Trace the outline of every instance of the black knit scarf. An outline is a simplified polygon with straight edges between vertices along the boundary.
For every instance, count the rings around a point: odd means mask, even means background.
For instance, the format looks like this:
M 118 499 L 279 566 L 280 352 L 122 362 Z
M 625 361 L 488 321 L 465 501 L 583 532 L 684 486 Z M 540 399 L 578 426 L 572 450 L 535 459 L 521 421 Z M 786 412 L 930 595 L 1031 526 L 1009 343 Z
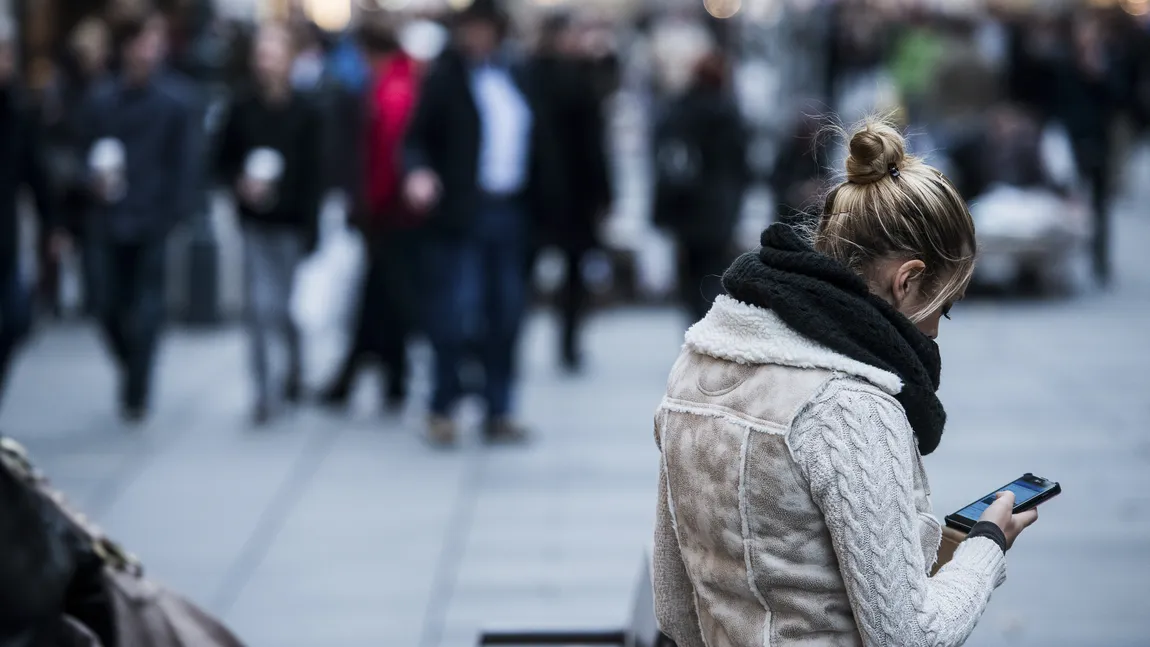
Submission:
M 723 285 L 730 296 L 744 303 L 772 310 L 790 327 L 802 335 L 840 354 L 899 376 L 905 385 L 897 396 L 916 435 L 921 455 L 931 454 L 939 445 L 946 418 L 945 410 L 936 395 L 940 380 L 941 360 L 936 343 L 918 330 L 915 324 L 885 301 L 871 293 L 861 277 L 840 263 L 816 251 L 788 225 L 775 224 L 762 233 L 761 251 L 745 254 L 735 261 L 723 278 Z

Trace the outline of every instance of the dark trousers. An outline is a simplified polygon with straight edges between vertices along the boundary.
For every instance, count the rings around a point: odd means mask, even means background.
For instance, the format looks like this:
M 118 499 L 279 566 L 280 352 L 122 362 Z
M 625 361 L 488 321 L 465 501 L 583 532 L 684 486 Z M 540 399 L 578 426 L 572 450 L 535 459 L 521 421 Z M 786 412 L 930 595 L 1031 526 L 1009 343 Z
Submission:
M 518 199 L 484 198 L 477 204 L 471 228 L 461 235 L 436 235 L 429 238 L 425 253 L 428 284 L 426 328 L 435 352 L 434 381 L 431 410 L 434 414 L 449 415 L 463 393 L 459 368 L 472 345 L 479 351 L 485 378 L 484 391 L 489 417 L 498 418 L 511 414 L 516 350 L 527 302 L 527 278 L 524 271 L 528 250 L 526 211 Z
M 93 242 L 89 247 L 90 266 L 94 272 L 92 283 L 96 291 L 94 302 L 107 346 L 121 373 L 121 406 L 138 410 L 147 408 L 155 355 L 164 318 L 165 254 L 166 246 L 163 240 L 126 243 Z
M 374 235 L 369 243 L 368 268 L 361 292 L 352 343 L 338 373 L 334 391 L 345 396 L 365 362 L 373 356 L 381 363 L 387 381 L 387 397 L 394 401 L 406 397 L 409 372 L 407 345 L 409 337 L 416 331 L 420 309 L 417 279 L 420 270 L 421 234 L 411 230 L 391 230 Z
M 1114 185 L 1110 160 L 1112 151 L 1109 141 L 1105 135 L 1098 135 L 1093 137 L 1085 136 L 1078 138 L 1073 142 L 1076 158 L 1081 174 L 1090 184 L 1093 223 L 1092 250 L 1093 272 L 1096 280 L 1104 285 L 1109 282 L 1111 275 L 1111 260 L 1110 247 L 1111 229 L 1110 208 Z
M 557 292 L 555 303 L 560 315 L 560 353 L 563 363 L 570 367 L 577 366 L 581 359 L 581 334 L 587 311 L 590 304 L 590 293 L 585 282 L 583 270 L 583 260 L 593 247 L 589 245 L 560 244 L 558 248 L 562 256 L 566 271 L 564 281 Z M 546 245 L 537 245 L 530 252 L 525 269 L 528 282 L 532 280 L 536 264 L 541 252 L 545 249 Z
M 1094 227 L 1092 242 L 1093 273 L 1098 282 L 1105 285 L 1110 281 L 1112 268 L 1111 263 L 1111 222 L 1110 213 L 1112 180 L 1106 164 L 1097 164 L 1085 169 L 1091 185 L 1091 199 Z
M 681 240 L 680 245 L 679 274 L 679 285 L 680 295 L 692 321 L 697 322 L 706 315 L 717 296 L 723 293 L 721 278 L 730 263 L 729 244 L 701 245 Z
M 558 303 L 561 315 L 561 352 L 564 363 L 571 367 L 580 362 L 582 329 L 590 301 L 590 295 L 584 278 L 583 261 L 590 249 L 585 247 L 569 246 L 562 249 L 567 269 L 565 281 L 560 291 Z
M 29 291 L 22 282 L 16 267 L 0 269 L 0 400 L 2 400 L 11 361 L 19 345 L 25 338 L 31 326 L 31 307 Z

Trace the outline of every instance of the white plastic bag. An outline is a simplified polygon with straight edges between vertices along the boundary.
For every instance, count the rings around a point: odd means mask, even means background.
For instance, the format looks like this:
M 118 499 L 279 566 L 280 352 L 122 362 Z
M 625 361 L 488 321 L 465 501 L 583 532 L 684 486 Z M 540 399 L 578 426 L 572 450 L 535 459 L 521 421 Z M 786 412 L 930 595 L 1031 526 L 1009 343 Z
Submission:
M 292 315 L 302 330 L 309 334 L 323 333 L 346 328 L 354 315 L 365 267 L 365 252 L 362 237 L 344 223 L 343 218 L 335 219 L 325 218 L 325 226 L 321 231 L 320 246 L 316 253 L 302 263 L 297 271 L 291 306 Z

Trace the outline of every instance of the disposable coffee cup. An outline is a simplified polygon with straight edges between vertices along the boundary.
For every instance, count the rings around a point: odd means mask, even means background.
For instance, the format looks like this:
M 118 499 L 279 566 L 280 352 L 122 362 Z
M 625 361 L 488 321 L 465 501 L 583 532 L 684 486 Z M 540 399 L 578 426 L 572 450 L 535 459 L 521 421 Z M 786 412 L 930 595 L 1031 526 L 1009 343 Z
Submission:
M 270 209 L 278 199 L 278 184 L 283 175 L 285 164 L 282 154 L 272 148 L 262 147 L 250 152 L 245 161 L 244 174 L 249 181 L 255 182 L 260 189 L 261 197 L 259 204 L 251 205 L 251 207 L 262 210 Z
M 278 182 L 281 178 L 284 171 L 285 162 L 283 156 L 276 150 L 262 146 L 251 151 L 245 160 L 244 172 L 250 179 L 271 184 Z
M 107 190 L 107 194 L 103 196 L 108 202 L 117 202 L 123 199 L 127 192 L 126 171 L 126 152 L 122 141 L 116 138 L 104 138 L 96 141 L 89 153 L 88 164 L 91 171 L 100 181 Z

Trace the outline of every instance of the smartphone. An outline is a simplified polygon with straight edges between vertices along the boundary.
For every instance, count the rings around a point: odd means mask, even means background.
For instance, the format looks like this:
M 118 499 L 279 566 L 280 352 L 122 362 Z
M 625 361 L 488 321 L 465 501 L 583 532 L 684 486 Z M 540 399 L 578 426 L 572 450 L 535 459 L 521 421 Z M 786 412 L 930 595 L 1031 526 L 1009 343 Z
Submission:
M 1014 513 L 1020 513 L 1036 507 L 1061 493 L 1061 487 L 1059 483 L 1028 473 L 1018 479 L 996 490 L 952 514 L 944 518 L 948 526 L 967 532 L 971 530 L 984 511 L 995 501 L 997 492 L 1012 491 L 1015 495 Z

